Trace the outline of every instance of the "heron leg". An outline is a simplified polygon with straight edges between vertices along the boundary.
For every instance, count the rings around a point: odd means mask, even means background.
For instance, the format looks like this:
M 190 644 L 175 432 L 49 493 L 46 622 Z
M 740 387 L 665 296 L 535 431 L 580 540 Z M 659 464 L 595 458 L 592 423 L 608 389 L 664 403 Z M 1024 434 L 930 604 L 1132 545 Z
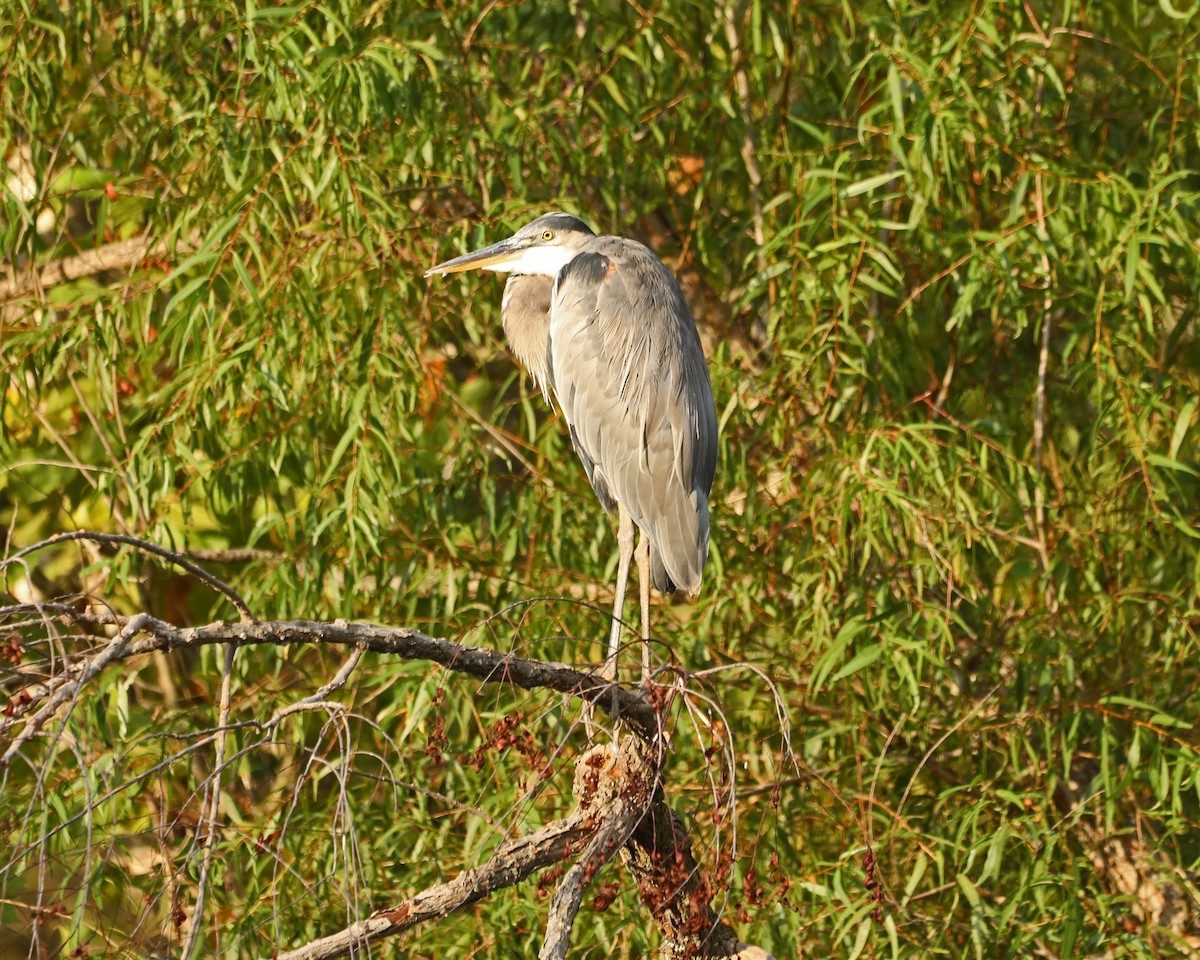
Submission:
M 616 680 L 616 657 L 620 644 L 620 639 L 624 609 L 624 602 L 629 572 L 634 550 L 634 523 L 631 516 L 623 505 L 618 503 L 618 536 L 619 558 L 611 633 L 607 657 L 602 673 L 610 680 Z
M 651 582 L 650 541 L 646 533 L 642 530 L 637 551 L 641 614 L 642 677 L 643 683 L 648 679 L 651 673 L 650 650 L 650 592 Z

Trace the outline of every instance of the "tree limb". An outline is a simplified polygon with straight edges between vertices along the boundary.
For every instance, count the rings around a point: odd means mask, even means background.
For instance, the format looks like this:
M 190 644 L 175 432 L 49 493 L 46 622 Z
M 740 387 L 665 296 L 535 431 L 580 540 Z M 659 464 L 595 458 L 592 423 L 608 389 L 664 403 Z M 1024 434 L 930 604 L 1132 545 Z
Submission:
M 551 903 L 543 945 L 539 953 L 539 960 L 565 960 L 569 944 L 569 936 L 585 890 L 596 874 L 625 844 L 646 811 L 658 782 L 658 764 L 646 755 L 646 746 L 626 736 L 618 748 L 607 744 L 593 746 L 577 761 L 573 795 L 580 808 L 601 821 L 586 849 L 562 880 Z
M 592 832 L 587 823 L 590 813 L 582 808 L 578 808 L 567 817 L 549 824 L 526 836 L 505 841 L 486 864 L 463 872 L 449 882 L 429 888 L 390 909 L 381 911 L 338 932 L 277 956 L 275 960 L 323 960 L 344 955 L 371 942 L 396 934 L 427 920 L 439 918 L 481 899 L 492 892 L 516 884 L 538 869 L 552 864 L 573 853 Z
M 67 684 L 78 683 L 94 674 L 99 668 L 137 655 L 217 644 L 244 646 L 263 644 L 332 644 L 355 647 L 414 660 L 428 660 L 454 671 L 465 673 L 487 683 L 510 683 L 525 689 L 549 689 L 582 699 L 621 722 L 640 737 L 651 741 L 659 736 L 660 716 L 640 692 L 625 690 L 593 673 L 559 663 L 533 660 L 486 649 L 470 647 L 408 629 L 339 620 L 328 623 L 300 621 L 219 622 L 193 628 L 175 628 L 146 614 L 127 620 L 117 618 L 124 628 L 118 643 L 113 640 L 98 656 L 82 658 L 64 667 L 51 682 L 37 682 L 10 695 L 12 708 L 7 716 L 0 716 L 0 738 L 42 700 Z M 42 723 L 54 712 L 43 710 Z M 16 744 L 12 745 L 6 758 L 10 760 Z M 23 733 L 20 742 L 29 739 Z
M 0 279 L 0 303 L 14 301 L 67 282 L 111 270 L 129 270 L 148 258 L 160 258 L 172 252 L 187 252 L 193 245 L 190 241 L 165 239 L 154 242 L 146 234 L 108 244 Z
M 91 614 L 90 622 L 119 625 L 120 633 L 89 653 L 61 663 L 56 675 L 17 689 L 0 721 L 0 738 L 13 737 L 2 763 L 7 764 L 86 683 L 110 665 L 142 654 L 220 644 L 227 649 L 220 730 L 226 730 L 229 659 L 238 647 L 260 644 L 334 644 L 352 647 L 351 656 L 328 689 L 345 681 L 363 650 L 431 661 L 487 683 L 510 683 L 526 689 L 546 688 L 583 699 L 622 721 L 628 733 L 618 745 L 595 745 L 577 760 L 573 795 L 577 806 L 570 815 L 524 837 L 505 840 L 486 863 L 335 933 L 280 955 L 284 960 L 311 960 L 341 956 L 427 920 L 440 918 L 563 859 L 578 857 L 561 882 L 551 903 L 541 955 L 546 960 L 565 958 L 573 925 L 586 888 L 617 851 L 637 879 L 640 897 L 663 932 L 663 960 L 766 957 L 741 943 L 710 906 L 714 888 L 697 867 L 684 823 L 664 801 L 660 777 L 664 747 L 659 713 L 642 694 L 621 689 L 596 675 L 567 666 L 468 647 L 405 628 L 390 628 L 368 623 L 291 621 L 221 622 L 181 629 L 143 613 L 131 618 Z M 210 862 L 217 827 L 214 805 L 219 779 L 206 803 L 206 860 Z M 204 896 L 200 892 L 192 922 L 198 932 Z M 4 609 L 9 616 L 26 612 L 19 606 Z M 217 744 L 218 766 L 224 749 Z
M 665 936 L 659 954 L 665 960 L 685 960 L 736 957 L 745 949 L 731 929 L 719 919 L 711 905 L 714 890 L 698 866 L 691 849 L 691 840 L 681 817 L 668 805 L 660 794 L 656 797 L 647 814 L 639 823 L 623 853 L 625 865 L 637 879 L 640 897 Z
M 509 683 L 528 690 L 543 688 L 577 697 L 623 722 L 627 733 L 618 744 L 595 745 L 576 761 L 572 814 L 524 837 L 506 839 L 489 861 L 335 933 L 280 955 L 285 960 L 314 960 L 346 954 L 426 920 L 437 919 L 522 880 L 540 868 L 578 856 L 561 881 L 551 903 L 540 958 L 564 960 L 585 889 L 619 850 L 636 878 L 641 898 L 664 932 L 663 955 L 666 960 L 766 956 L 748 952 L 711 908 L 713 888 L 697 867 L 683 822 L 663 800 L 660 774 L 665 747 L 659 710 L 644 693 L 625 690 L 593 673 L 567 666 L 470 647 L 408 629 L 353 622 L 254 621 L 239 594 L 180 555 L 135 539 L 80 533 L 42 542 L 12 556 L 8 564 L 65 538 L 128 543 L 181 565 L 232 599 L 244 619 L 182 629 L 144 613 L 131 617 L 92 611 L 82 615 L 69 605 L 14 605 L 0 609 L 0 616 L 17 618 L 15 636 L 31 628 L 52 630 L 51 621 L 70 621 L 84 640 L 101 639 L 99 646 L 60 661 L 51 677 L 32 676 L 10 693 L 10 702 L 0 718 L 0 739 L 13 738 L 0 761 L 0 771 L 100 672 L 114 664 L 140 655 L 219 644 L 225 648 L 215 772 L 201 825 L 204 854 L 191 928 L 182 956 L 189 956 L 200 941 L 207 885 L 217 838 L 217 814 L 231 697 L 232 659 L 238 647 L 262 644 L 333 644 L 351 647 L 350 657 L 330 683 L 295 707 L 300 709 L 344 683 L 365 651 L 429 661 L 488 683 Z M 94 638 L 97 627 L 119 627 L 114 638 Z
M 771 960 L 766 952 L 739 942 L 735 934 L 711 911 L 708 887 L 700 882 L 682 820 L 667 807 L 660 792 L 659 757 L 653 744 L 627 736 L 616 746 L 608 744 L 593 746 L 576 761 L 573 795 L 577 806 L 568 816 L 526 836 L 505 841 L 488 862 L 327 937 L 279 955 L 276 960 L 324 960 L 340 956 L 428 920 L 437 919 L 528 877 L 533 872 L 584 850 L 560 884 L 552 903 L 540 960 L 561 960 L 566 957 L 571 929 L 585 889 L 602 866 L 624 847 L 626 864 L 652 864 L 644 871 L 634 868 L 642 898 L 664 930 L 663 958 Z M 653 815 L 666 829 L 647 824 Z

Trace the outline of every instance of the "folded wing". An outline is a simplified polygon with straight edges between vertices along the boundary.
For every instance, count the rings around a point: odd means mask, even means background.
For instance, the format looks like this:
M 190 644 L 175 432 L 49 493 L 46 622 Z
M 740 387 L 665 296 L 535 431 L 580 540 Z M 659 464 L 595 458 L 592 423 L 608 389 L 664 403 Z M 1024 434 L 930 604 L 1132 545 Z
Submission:
M 665 593 L 678 586 L 694 594 L 699 589 L 709 541 L 709 497 L 716 463 L 717 423 L 710 381 L 696 327 L 672 274 L 648 249 L 634 241 L 600 236 L 560 271 L 552 292 L 548 362 L 552 386 L 571 431 L 572 440 L 596 493 L 607 510 L 619 501 L 650 540 L 654 585 Z

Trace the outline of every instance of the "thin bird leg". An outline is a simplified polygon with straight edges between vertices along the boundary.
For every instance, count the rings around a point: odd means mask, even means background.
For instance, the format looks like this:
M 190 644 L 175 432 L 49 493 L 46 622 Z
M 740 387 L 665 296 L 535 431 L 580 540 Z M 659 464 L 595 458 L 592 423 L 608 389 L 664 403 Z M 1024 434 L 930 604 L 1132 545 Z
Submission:
M 642 660 L 642 683 L 647 681 L 651 673 L 650 636 L 650 590 L 651 584 L 650 541 L 646 533 L 642 530 L 637 552 L 639 579 L 641 618 Z
M 620 643 L 625 596 L 630 565 L 634 549 L 634 523 L 631 516 L 622 504 L 618 504 L 618 536 L 619 558 L 611 633 L 607 658 L 601 674 L 610 680 L 616 680 L 616 658 Z

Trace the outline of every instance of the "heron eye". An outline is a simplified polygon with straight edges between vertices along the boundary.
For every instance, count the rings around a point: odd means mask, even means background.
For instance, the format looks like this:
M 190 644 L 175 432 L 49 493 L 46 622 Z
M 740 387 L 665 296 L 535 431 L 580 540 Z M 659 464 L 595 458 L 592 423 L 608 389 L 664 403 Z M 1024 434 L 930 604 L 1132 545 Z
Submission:
M 554 237 L 553 231 L 549 230 L 545 230 L 541 235 L 541 239 L 546 242 L 551 241 Z

